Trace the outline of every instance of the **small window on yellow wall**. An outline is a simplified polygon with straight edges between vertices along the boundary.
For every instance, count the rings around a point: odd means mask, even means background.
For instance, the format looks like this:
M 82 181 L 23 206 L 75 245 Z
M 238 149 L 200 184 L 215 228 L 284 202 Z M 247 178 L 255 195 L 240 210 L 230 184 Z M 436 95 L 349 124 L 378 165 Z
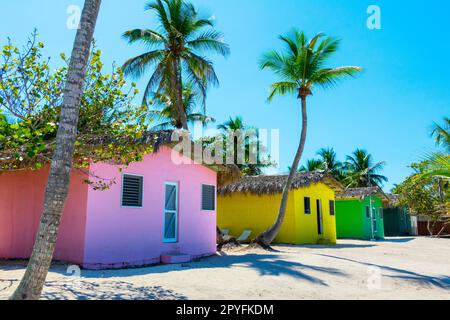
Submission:
M 311 201 L 309 197 L 304 197 L 304 213 L 307 214 L 311 214 Z
M 335 215 L 335 201 L 331 200 L 330 199 L 329 204 L 330 215 L 333 216 Z

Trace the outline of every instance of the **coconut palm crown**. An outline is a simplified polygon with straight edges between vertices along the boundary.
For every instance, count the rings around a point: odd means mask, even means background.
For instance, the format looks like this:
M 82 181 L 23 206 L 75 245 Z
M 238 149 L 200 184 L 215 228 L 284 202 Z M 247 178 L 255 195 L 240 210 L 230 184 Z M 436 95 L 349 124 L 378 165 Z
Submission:
M 201 18 L 192 4 L 184 0 L 156 0 L 146 4 L 145 9 L 153 11 L 157 17 L 159 26 L 156 30 L 148 29 L 136 29 L 125 32 L 123 36 L 130 44 L 140 43 L 147 47 L 148 51 L 130 59 L 123 65 L 124 74 L 140 79 L 150 68 L 154 67 L 153 73 L 149 79 L 147 86 L 144 92 L 143 104 L 147 105 L 153 92 L 159 93 L 165 88 L 165 92 L 171 93 L 180 126 L 187 130 L 187 121 L 183 103 L 183 80 L 186 79 L 193 83 L 198 91 L 205 97 L 208 85 L 218 85 L 218 80 L 212 62 L 200 54 L 204 52 L 217 53 L 224 56 L 228 55 L 230 50 L 228 45 L 224 43 L 222 33 L 215 30 L 212 19 Z
M 270 51 L 264 55 L 260 64 L 262 69 L 270 69 L 279 77 L 281 81 L 273 83 L 271 88 L 271 92 L 268 99 L 271 100 L 277 95 L 282 95 L 290 93 L 298 94 L 298 97 L 312 95 L 313 87 L 319 87 L 328 88 L 334 86 L 345 76 L 354 76 L 363 69 L 356 66 L 346 66 L 334 68 L 329 68 L 325 66 L 329 59 L 339 48 L 340 40 L 331 37 L 327 37 L 321 32 L 309 40 L 304 33 L 294 30 L 292 37 L 280 36 L 280 39 L 284 42 L 287 47 L 286 51 L 282 53 L 275 51 Z
M 344 183 L 346 187 L 355 188 L 377 186 L 381 187 L 383 183 L 388 181 L 388 178 L 379 173 L 384 169 L 385 162 L 375 162 L 373 156 L 365 150 L 361 149 L 356 149 L 353 154 L 346 157 L 346 162 L 344 163 L 345 173 Z

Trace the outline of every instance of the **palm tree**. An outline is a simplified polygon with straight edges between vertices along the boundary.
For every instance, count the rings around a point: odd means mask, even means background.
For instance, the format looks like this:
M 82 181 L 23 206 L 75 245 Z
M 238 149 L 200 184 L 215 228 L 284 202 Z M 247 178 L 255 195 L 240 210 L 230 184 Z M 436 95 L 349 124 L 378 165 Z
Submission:
M 218 125 L 218 127 L 217 128 L 225 132 L 230 131 L 235 131 L 240 130 L 242 131 L 246 129 L 247 127 L 244 122 L 242 117 L 240 116 L 238 116 L 233 119 L 231 116 L 228 121 L 226 121 L 222 124 Z
M 250 138 L 252 134 L 258 140 L 257 129 L 244 123 L 243 117 L 237 116 L 228 120 L 222 124 L 218 125 L 218 129 L 222 131 L 222 136 L 224 141 L 227 142 L 231 134 L 233 138 L 233 149 L 234 154 L 233 163 L 238 166 L 243 175 L 256 176 L 263 174 L 263 169 L 274 165 L 269 161 L 261 161 L 260 153 L 265 151 L 260 148 L 266 148 Z M 243 143 L 243 163 L 239 163 L 239 143 Z M 256 163 L 252 163 L 250 155 L 251 152 L 256 152 Z M 239 131 L 242 135 L 242 141 L 239 140 L 238 135 Z
M 426 165 L 426 169 L 424 171 L 420 176 L 424 179 L 432 177 L 443 179 L 450 179 L 450 155 L 442 152 L 436 152 L 427 155 L 424 160 Z
M 325 66 L 332 54 L 338 50 L 339 44 L 339 40 L 327 37 L 320 33 L 315 36 L 309 41 L 303 32 L 295 31 L 292 37 L 281 36 L 280 38 L 287 47 L 286 52 L 282 52 L 272 51 L 264 55 L 260 65 L 261 69 L 271 69 L 281 80 L 273 84 L 268 100 L 270 101 L 277 95 L 296 94 L 297 98 L 301 100 L 302 126 L 302 130 L 298 149 L 293 162 L 290 173 L 286 181 L 283 191 L 282 199 L 276 221 L 268 230 L 257 236 L 255 241 L 264 247 L 268 247 L 278 234 L 284 219 L 288 199 L 293 179 L 297 171 L 300 160 L 303 153 L 307 135 L 307 97 L 312 94 L 314 88 L 319 87 L 328 88 L 336 85 L 338 81 L 347 76 L 353 76 L 362 70 L 360 67 L 352 66 L 348 66 L 336 68 L 329 68 Z
M 147 4 L 145 8 L 156 13 L 159 23 L 158 31 L 149 29 L 136 29 L 125 32 L 123 36 L 130 44 L 139 42 L 147 46 L 150 50 L 125 62 L 123 69 L 126 75 L 130 75 L 136 78 L 141 78 L 151 65 L 156 67 L 149 80 L 143 96 L 143 105 L 147 105 L 154 88 L 157 93 L 169 92 L 174 103 L 172 113 L 177 119 L 177 127 L 188 131 L 188 121 L 183 104 L 183 82 L 185 78 L 194 84 L 197 91 L 202 93 L 204 99 L 208 85 L 218 85 L 218 80 L 211 61 L 200 55 L 201 52 L 208 51 L 227 56 L 230 50 L 228 45 L 223 42 L 223 34 L 213 29 L 213 21 L 199 17 L 197 12 L 192 4 L 184 0 L 156 0 Z
M 301 166 L 299 170 L 297 171 L 302 172 L 310 172 L 318 170 L 324 170 L 326 167 L 324 162 L 320 160 L 315 159 L 311 159 L 307 161 L 306 165 Z M 289 167 L 289 171 L 291 170 Z
M 85 0 L 79 28 L 76 35 L 68 72 L 68 79 L 64 89 L 64 94 L 60 116 L 60 121 L 55 150 L 52 160 L 51 169 L 45 194 L 44 208 L 32 254 L 25 273 L 18 287 L 10 299 L 17 300 L 36 300 L 40 297 L 52 259 L 59 227 L 68 193 L 75 141 L 77 136 L 77 128 L 83 88 L 85 81 L 85 77 L 93 35 L 102 0 Z
M 436 143 L 436 145 L 441 146 L 447 150 L 449 153 L 450 151 L 450 118 L 445 117 L 447 118 L 444 118 L 444 125 L 440 125 L 436 123 L 434 123 L 432 131 L 432 135 L 435 139 Z
M 325 171 L 329 173 L 339 181 L 343 179 L 342 171 L 342 167 L 343 167 L 342 163 L 338 160 L 337 159 L 337 155 L 334 149 L 332 148 L 323 148 L 317 152 L 317 155 L 319 155 L 321 161 L 324 165 L 325 167 Z
M 375 162 L 372 155 L 365 150 L 361 149 L 357 149 L 350 155 L 346 157 L 346 162 L 344 163 L 345 173 L 344 183 L 346 187 L 351 188 L 364 187 L 379 186 L 388 181 L 388 178 L 378 173 L 384 170 L 385 162 Z
M 158 109 L 148 111 L 149 118 L 158 122 L 158 124 L 151 129 L 153 131 L 166 130 L 180 127 L 179 119 L 177 118 L 170 98 L 170 94 L 166 93 L 155 94 L 154 93 L 153 105 Z M 215 119 L 203 113 L 207 110 L 203 110 L 199 113 L 196 109 L 199 102 L 199 93 L 195 91 L 193 86 L 190 82 L 184 85 L 183 94 L 183 103 L 188 123 L 193 123 L 197 121 L 201 122 L 205 126 L 209 123 L 215 122 Z

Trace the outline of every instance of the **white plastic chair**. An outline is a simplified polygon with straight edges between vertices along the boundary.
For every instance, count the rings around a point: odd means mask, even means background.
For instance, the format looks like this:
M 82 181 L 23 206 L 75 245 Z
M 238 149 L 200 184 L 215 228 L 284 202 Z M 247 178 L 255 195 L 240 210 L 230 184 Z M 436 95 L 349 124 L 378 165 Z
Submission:
M 250 237 L 251 233 L 252 235 L 252 230 L 245 230 L 241 235 L 238 239 L 237 237 L 237 241 L 242 242 L 243 242 L 247 241 Z

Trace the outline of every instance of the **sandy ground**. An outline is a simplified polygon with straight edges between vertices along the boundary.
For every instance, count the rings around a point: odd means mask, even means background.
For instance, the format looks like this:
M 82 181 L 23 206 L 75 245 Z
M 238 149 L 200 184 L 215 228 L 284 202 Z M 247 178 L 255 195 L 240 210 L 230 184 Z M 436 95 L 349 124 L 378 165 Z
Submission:
M 221 255 L 182 265 L 160 266 L 136 269 L 99 271 L 81 271 L 81 277 L 71 276 L 67 273 L 67 265 L 54 265 L 49 274 L 43 296 L 44 299 L 219 299 L 450 299 L 450 240 L 421 238 L 390 238 L 382 242 L 369 242 L 349 240 L 340 241 L 339 246 L 276 246 L 276 252 L 268 252 L 256 250 L 235 250 L 226 252 Z M 25 266 L 24 262 L 2 261 L 0 265 L 0 299 L 6 299 L 13 291 L 24 271 Z

